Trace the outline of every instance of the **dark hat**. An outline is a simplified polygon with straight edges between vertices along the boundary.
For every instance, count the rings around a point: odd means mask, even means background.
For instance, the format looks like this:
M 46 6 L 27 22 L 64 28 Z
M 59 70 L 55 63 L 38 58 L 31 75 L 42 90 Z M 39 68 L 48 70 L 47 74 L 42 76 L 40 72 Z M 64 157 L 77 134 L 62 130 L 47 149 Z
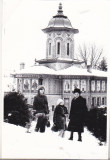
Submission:
M 39 85 L 38 88 L 38 90 L 40 90 L 44 89 L 45 91 L 45 87 L 43 85 Z
M 81 93 L 80 89 L 76 88 L 75 88 L 73 92 L 73 93 L 77 93 L 76 92 L 80 94 Z

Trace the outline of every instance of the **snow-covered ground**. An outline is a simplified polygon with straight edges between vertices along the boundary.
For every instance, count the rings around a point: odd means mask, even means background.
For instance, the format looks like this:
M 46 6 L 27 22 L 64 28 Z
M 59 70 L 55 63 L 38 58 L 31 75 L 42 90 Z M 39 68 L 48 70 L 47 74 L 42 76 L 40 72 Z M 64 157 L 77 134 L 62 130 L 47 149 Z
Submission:
M 98 143 L 99 141 L 85 128 L 83 135 L 82 133 L 83 141 L 81 142 L 77 141 L 77 133 L 74 133 L 74 140 L 72 141 L 68 140 L 70 134 L 71 133 L 67 131 L 65 132 L 65 136 L 66 137 L 62 138 L 58 136 L 58 132 L 53 132 L 51 131 L 51 127 L 47 128 L 46 129 L 45 133 L 35 132 L 34 130 L 35 126 L 35 122 L 33 120 L 31 129 L 31 133 L 26 133 L 26 128 L 3 122 L 2 132 L 3 136 L 2 137 L 2 158 L 15 158 L 20 159 L 18 158 L 38 159 L 65 159 L 108 159 L 108 148 L 107 144 L 102 145 L 104 146 L 99 146 Z

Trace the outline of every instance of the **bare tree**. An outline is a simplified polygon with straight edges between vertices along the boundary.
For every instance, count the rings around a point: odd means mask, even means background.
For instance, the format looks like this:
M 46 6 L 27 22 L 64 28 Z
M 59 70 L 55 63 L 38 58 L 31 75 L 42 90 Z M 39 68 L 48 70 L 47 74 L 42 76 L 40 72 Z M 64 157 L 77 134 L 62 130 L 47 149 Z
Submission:
M 101 49 L 97 48 L 95 44 L 89 45 L 84 44 L 81 46 L 80 44 L 78 50 L 79 54 L 77 55 L 78 57 L 77 58 L 82 60 L 84 63 L 84 67 L 87 67 L 88 64 L 91 65 L 92 68 L 97 68 L 98 64 L 100 60 L 100 58 L 103 52 L 103 51 L 102 47 Z

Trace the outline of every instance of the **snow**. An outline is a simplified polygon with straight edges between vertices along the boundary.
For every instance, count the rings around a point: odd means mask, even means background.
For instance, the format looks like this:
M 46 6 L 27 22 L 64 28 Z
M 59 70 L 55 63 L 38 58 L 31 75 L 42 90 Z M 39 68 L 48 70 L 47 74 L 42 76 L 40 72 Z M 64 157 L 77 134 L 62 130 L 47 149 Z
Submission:
M 29 68 L 22 69 L 16 72 L 16 74 L 40 74 L 55 75 L 60 75 L 58 76 L 63 75 L 77 75 L 81 76 L 79 75 L 86 76 L 95 76 L 102 77 L 106 77 L 108 76 L 108 72 L 101 71 L 93 69 L 92 68 L 92 72 L 91 73 L 86 70 L 88 69 L 79 68 L 75 66 L 74 65 L 65 69 L 63 69 L 56 71 L 53 69 L 49 68 L 45 66 L 39 65 L 34 65 L 36 66 L 27 67 Z
M 93 69 L 92 68 L 92 72 L 91 73 L 86 70 L 88 69 L 79 68 L 75 66 L 70 66 L 72 67 L 68 67 L 68 68 L 57 71 L 57 75 L 77 75 L 81 76 L 79 75 L 84 76 L 94 76 L 103 77 L 107 77 L 107 74 L 108 72 L 101 71 Z
M 51 74 L 49 75 L 55 75 L 56 73 L 56 71 L 45 66 L 37 65 L 33 66 L 23 69 L 19 70 L 14 74 L 49 74 L 47 75 Z
M 34 120 L 32 123 L 31 129 L 31 133 L 26 133 L 26 128 L 3 122 L 2 133 L 2 158 L 13 158 L 11 159 L 18 158 L 37 158 L 44 159 L 42 158 L 49 159 L 54 159 L 52 158 L 59 159 L 107 159 L 108 152 L 107 148 L 107 144 L 102 145 L 104 146 L 99 146 L 98 143 L 98 139 L 97 139 L 85 128 L 83 135 L 82 133 L 83 141 L 81 142 L 77 141 L 77 133 L 74 133 L 74 140 L 72 141 L 68 140 L 70 134 L 67 130 L 65 133 L 65 137 L 63 138 L 62 138 L 58 136 L 58 132 L 53 132 L 51 131 L 51 127 L 47 128 L 46 129 L 45 133 L 35 132 L 34 130 L 36 122 Z M 52 126 L 52 121 L 51 124 Z

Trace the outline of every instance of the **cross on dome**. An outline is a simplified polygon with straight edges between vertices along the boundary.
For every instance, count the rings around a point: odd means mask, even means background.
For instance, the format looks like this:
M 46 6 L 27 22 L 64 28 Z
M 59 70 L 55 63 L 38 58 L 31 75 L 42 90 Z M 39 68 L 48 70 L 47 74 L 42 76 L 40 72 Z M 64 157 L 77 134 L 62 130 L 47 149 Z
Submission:
M 62 5 L 63 4 L 59 3 L 58 14 L 61 15 L 63 14 Z

